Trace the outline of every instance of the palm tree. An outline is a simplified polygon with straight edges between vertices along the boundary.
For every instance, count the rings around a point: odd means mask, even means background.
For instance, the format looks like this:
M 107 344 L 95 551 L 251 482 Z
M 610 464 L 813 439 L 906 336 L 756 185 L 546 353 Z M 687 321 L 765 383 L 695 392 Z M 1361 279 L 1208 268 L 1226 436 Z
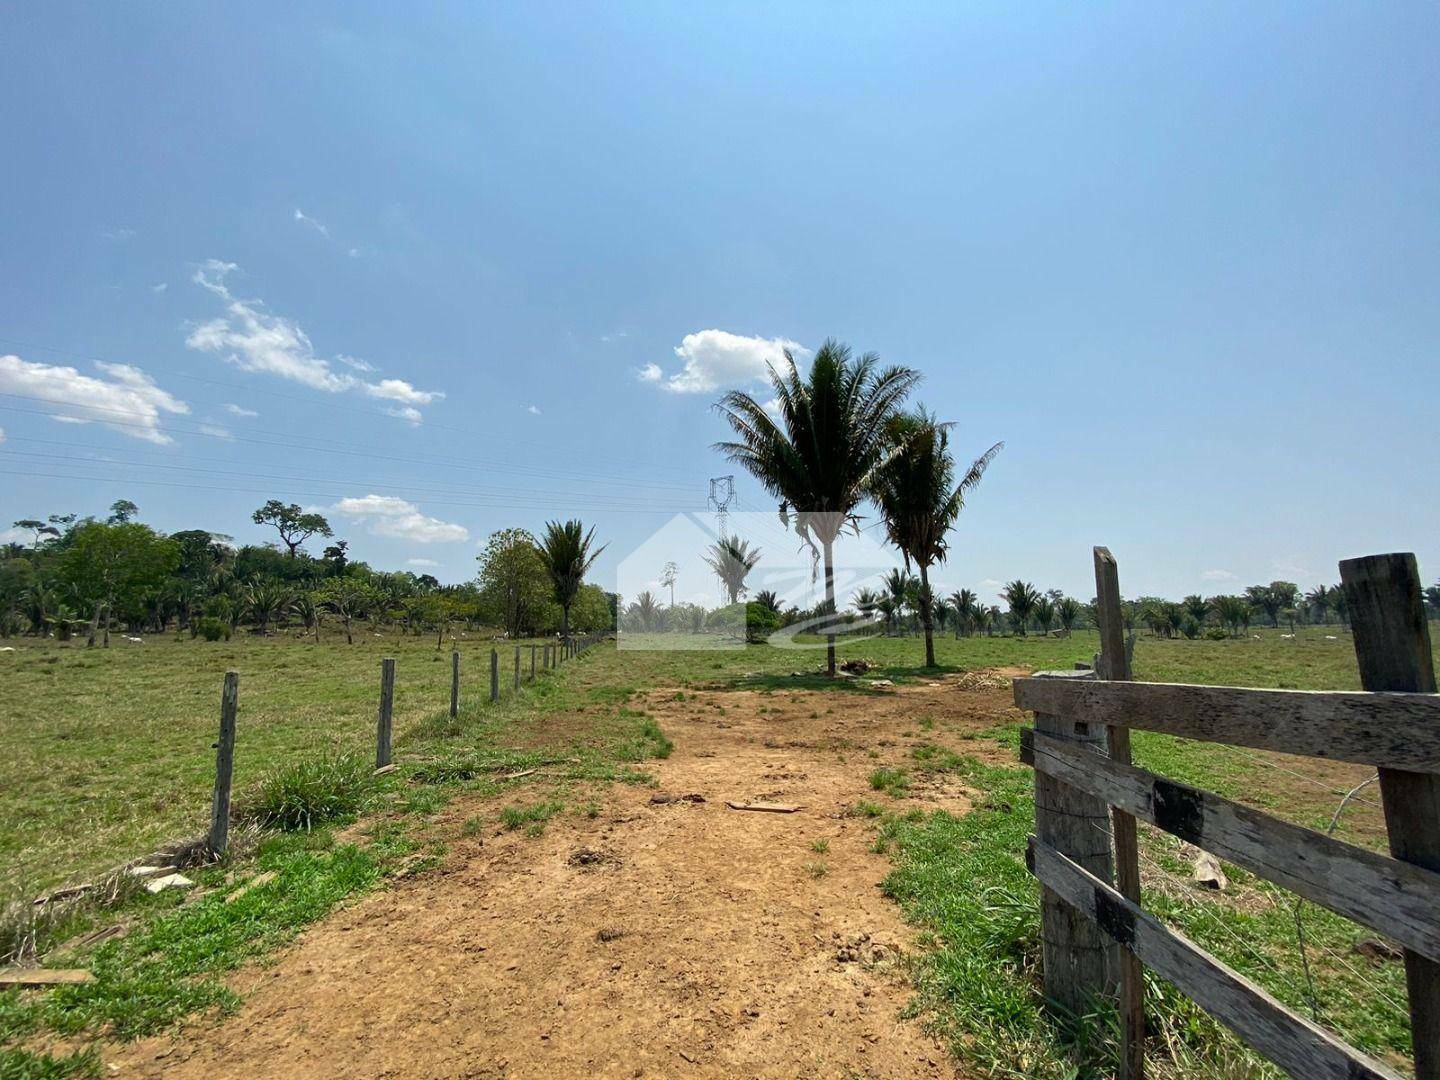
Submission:
M 973 625 L 977 606 L 975 594 L 966 587 L 951 594 L 949 598 L 955 615 L 955 630 L 957 640 L 963 632 L 968 635 Z
M 1339 585 L 1329 587 L 1327 597 L 1330 609 L 1335 613 L 1342 625 L 1348 625 L 1348 601 L 1343 587 Z
M 755 595 L 755 602 L 765 607 L 778 615 L 780 612 L 780 600 L 777 593 L 772 590 L 762 590 Z
M 904 610 L 913 593 L 913 578 L 909 573 L 898 568 L 893 568 L 883 580 L 886 591 L 886 597 L 889 602 L 887 613 L 894 620 L 897 633 L 902 629 L 901 622 Z
M 736 434 L 736 441 L 719 443 L 716 448 L 750 471 L 780 503 L 781 517 L 823 561 L 826 611 L 831 620 L 836 612 L 833 547 L 845 524 L 854 524 L 854 509 L 866 496 L 877 469 L 886 463 L 894 448 L 886 437 L 889 421 L 921 376 L 905 367 L 878 368 L 879 358 L 871 353 L 854 360 L 848 347 L 829 339 L 818 350 L 804 378 L 787 349 L 785 372 L 769 369 L 778 421 L 749 394 L 736 390 L 724 396 L 717 406 Z M 827 625 L 827 673 L 836 676 L 834 625 Z
M 1072 597 L 1066 596 L 1056 606 L 1055 612 L 1065 636 L 1069 636 L 1082 613 L 1082 605 Z
M 604 549 L 605 544 L 591 552 L 594 528 L 585 531 L 581 521 L 572 519 L 564 523 L 547 522 L 545 536 L 536 547 L 551 581 L 554 600 L 562 609 L 562 638 L 569 639 L 569 612 L 583 582 L 584 576 Z
M 656 598 L 649 590 L 645 590 L 637 598 L 635 602 L 631 605 L 630 612 L 634 620 L 638 622 L 641 630 L 646 631 L 652 630 L 658 621 L 660 610 L 660 605 Z
M 728 596 L 728 602 L 732 605 L 737 603 L 745 590 L 745 579 L 761 559 L 759 548 L 752 548 L 748 542 L 736 536 L 722 536 L 711 547 L 704 557 L 721 582 Z
M 852 598 L 852 604 L 862 617 L 868 621 L 872 618 L 877 609 L 882 598 L 881 594 L 867 587 L 857 591 Z
M 1036 599 L 1032 613 L 1037 628 L 1043 636 L 1047 636 L 1054 621 L 1055 609 L 1054 601 L 1048 596 L 1042 596 Z
M 1312 621 L 1318 621 L 1328 623 L 1328 615 L 1330 607 L 1330 600 L 1329 593 L 1326 587 L 1322 585 L 1313 588 L 1305 594 L 1305 603 L 1311 615 Z
M 933 598 L 928 577 L 930 566 L 943 563 L 948 555 L 947 537 L 964 506 L 965 494 L 978 484 L 988 464 L 1004 445 L 998 442 L 972 463 L 968 472 L 956 483 L 954 462 L 948 448 L 949 428 L 922 409 L 914 414 L 900 414 L 891 420 L 889 434 L 893 450 L 887 463 L 877 469 L 871 493 L 885 521 L 888 538 L 901 551 L 908 569 L 913 561 L 919 573 L 918 608 L 926 646 L 926 666 L 935 667 L 933 635 Z
M 1211 609 L 1211 603 L 1197 593 L 1184 597 L 1182 603 L 1184 611 L 1199 625 L 1203 625 Z
M 1228 628 L 1232 637 L 1238 637 L 1242 627 L 1248 627 L 1252 612 L 1249 601 L 1242 596 L 1225 595 L 1211 599 L 1211 605 L 1221 623 Z
M 311 592 L 302 592 L 296 596 L 292 604 L 292 610 L 298 616 L 306 630 L 313 630 L 315 642 L 319 644 L 320 618 L 320 608 L 316 601 L 315 594 Z
M 267 634 L 271 619 L 285 614 L 289 609 L 291 598 L 287 591 L 281 585 L 271 582 L 255 581 L 244 588 L 244 606 L 256 623 L 261 636 Z
M 1009 605 L 1012 621 L 1019 636 L 1026 636 L 1026 626 L 1040 597 L 1038 592 L 1032 584 L 1017 579 L 1001 589 L 1001 596 Z

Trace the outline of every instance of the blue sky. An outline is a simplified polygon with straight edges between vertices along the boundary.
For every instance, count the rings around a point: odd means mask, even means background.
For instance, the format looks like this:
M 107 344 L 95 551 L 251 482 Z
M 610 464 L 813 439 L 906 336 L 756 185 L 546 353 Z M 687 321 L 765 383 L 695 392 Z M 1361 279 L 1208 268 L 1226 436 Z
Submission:
M 926 373 L 920 400 L 951 421 L 960 455 L 1007 443 L 965 513 L 942 584 L 981 586 L 1016 576 L 1090 597 L 1090 544 L 1114 548 L 1127 594 L 1217 592 L 1272 578 L 1333 582 L 1339 557 L 1414 549 L 1428 580 L 1440 573 L 1435 391 L 1440 332 L 1440 18 L 1430 4 L 1100 5 L 453 5 L 47 5 L 1 13 L 0 218 L 0 517 L 97 512 L 126 496 L 159 528 L 209 527 L 258 541 L 248 512 L 272 495 L 324 508 L 360 558 L 462 580 L 489 531 L 579 513 L 609 542 L 601 577 L 677 511 L 704 507 L 707 478 L 732 471 L 708 447 L 725 432 L 710 407 L 723 388 L 745 386 L 785 341 L 810 350 L 830 335 Z M 739 477 L 741 509 L 771 506 L 755 483 Z

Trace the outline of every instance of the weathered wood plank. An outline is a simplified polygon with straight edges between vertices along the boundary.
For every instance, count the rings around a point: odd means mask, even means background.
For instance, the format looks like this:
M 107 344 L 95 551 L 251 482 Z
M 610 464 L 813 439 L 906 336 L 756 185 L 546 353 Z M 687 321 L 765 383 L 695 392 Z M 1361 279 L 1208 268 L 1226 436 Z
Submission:
M 1074 722 L 1116 725 L 1195 739 L 1319 758 L 1440 773 L 1440 695 L 1432 693 L 1374 693 L 1363 691 L 1295 691 L 1158 683 L 1077 680 L 1035 676 L 1014 680 L 1016 705 L 1040 713 L 1059 714 Z
M 1418 567 L 1413 553 L 1397 553 L 1346 560 L 1339 563 L 1362 684 L 1367 690 L 1434 692 L 1437 687 Z M 1382 767 L 1378 775 L 1391 853 L 1399 859 L 1440 872 L 1440 775 Z M 1440 1079 L 1440 966 L 1432 954 L 1426 957 L 1407 949 L 1405 961 L 1417 1079 Z M 1440 733 L 1440 723 L 1432 723 L 1431 734 Z M 1381 765 L 1404 765 L 1390 760 Z
M 1032 837 L 1026 861 L 1038 879 L 1094 922 L 1107 937 L 1129 947 L 1151 968 L 1233 1030 L 1252 1047 L 1291 1074 L 1309 1080 L 1354 1080 L 1365 1077 L 1399 1080 L 1399 1074 L 1349 1046 L 1330 1033 L 1293 1012 L 1267 992 L 1121 896 L 1115 889 L 1038 840 Z
M 1088 790 L 1096 796 L 1211 853 L 1244 868 L 1333 911 L 1364 924 L 1431 958 L 1440 958 L 1440 874 L 1344 842 L 1244 806 L 1211 793 L 1179 784 L 1140 768 L 1096 757 L 1066 741 L 1038 733 L 1022 732 L 1022 760 L 1065 783 Z
M 1124 682 L 1130 679 L 1129 657 L 1125 646 L 1122 603 L 1116 560 L 1107 547 L 1098 546 L 1093 549 L 1097 619 L 1102 649 L 1099 658 L 1099 677 Z M 1143 973 L 1139 959 L 1127 947 L 1117 946 L 1121 1051 L 1119 1080 L 1142 1080 L 1144 1073 L 1145 1022 Z M 1120 893 L 1138 906 L 1142 901 L 1136 819 L 1130 812 L 1111 804 L 1111 824 L 1114 847 L 1116 886 Z M 1126 766 L 1131 763 L 1130 729 L 1113 725 L 1107 727 L 1109 760 Z
M 730 809 L 740 811 L 753 811 L 773 813 L 794 813 L 804 809 L 802 805 L 783 804 L 756 802 L 746 802 L 726 801 L 725 805 Z
M 383 658 L 381 668 L 381 687 L 377 718 L 376 755 L 376 769 L 383 768 L 391 763 L 392 753 L 392 733 L 395 663 L 394 658 Z

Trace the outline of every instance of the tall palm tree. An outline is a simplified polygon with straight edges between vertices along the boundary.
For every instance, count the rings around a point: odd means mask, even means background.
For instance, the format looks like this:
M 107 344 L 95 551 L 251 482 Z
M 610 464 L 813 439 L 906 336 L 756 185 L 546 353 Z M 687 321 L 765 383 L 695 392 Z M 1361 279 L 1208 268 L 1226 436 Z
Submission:
M 889 602 L 888 613 L 894 620 L 897 633 L 902 629 L 901 625 L 904 609 L 914 593 L 915 582 L 912 575 L 898 568 L 891 569 L 883 580 L 886 592 L 886 597 Z
M 1026 626 L 1034 611 L 1040 595 L 1032 584 L 1017 579 L 1004 587 L 1001 591 L 1001 596 L 1008 604 L 1017 636 L 1026 636 Z
M 871 619 L 878 608 L 882 595 L 874 590 L 867 587 L 858 590 L 852 598 L 852 604 L 862 617 L 867 621 Z
M 704 557 L 721 582 L 728 596 L 728 602 L 732 605 L 737 603 L 745 590 L 745 580 L 760 560 L 761 552 L 737 536 L 722 536 L 710 548 Z
M 889 425 L 893 451 L 887 463 L 876 471 L 872 493 L 885 521 L 888 538 L 902 553 L 908 568 L 913 561 L 919 573 L 919 617 L 925 636 L 926 666 L 935 667 L 933 635 L 933 596 L 929 584 L 929 567 L 944 562 L 948 552 L 947 536 L 964 506 L 965 495 L 977 485 L 989 463 L 1004 445 L 998 442 L 973 462 L 967 473 L 956 482 L 954 461 L 949 451 L 949 427 L 923 411 L 896 416 Z
M 738 390 L 725 395 L 716 406 L 736 433 L 736 441 L 718 443 L 716 448 L 749 470 L 780 503 L 781 517 L 823 561 L 826 611 L 831 620 L 836 612 L 833 547 L 844 526 L 854 523 L 854 509 L 866 496 L 875 473 L 894 451 L 886 432 L 890 419 L 921 377 L 918 372 L 899 366 L 881 370 L 875 353 L 853 359 L 847 346 L 828 339 L 816 353 L 808 372 L 803 378 L 788 350 L 785 371 L 769 370 L 778 420 L 750 395 Z M 827 626 L 827 673 L 836 675 L 834 624 Z
M 1305 602 L 1312 615 L 1312 621 L 1328 622 L 1328 615 L 1330 608 L 1330 598 L 1328 589 L 1321 585 L 1313 588 L 1306 593 Z
M 1074 627 L 1079 620 L 1082 613 L 1082 606 L 1074 597 L 1064 596 L 1056 606 L 1055 613 L 1062 629 L 1066 636 L 1070 635 Z
M 569 638 L 569 613 L 586 573 L 604 549 L 605 545 L 591 551 L 594 528 L 585 531 L 581 521 L 573 519 L 563 523 L 547 522 L 545 535 L 536 547 L 551 581 L 554 600 L 562 608 L 562 637 Z
M 1055 604 L 1049 597 L 1041 595 L 1036 601 L 1032 610 L 1032 616 L 1038 629 L 1043 637 L 1048 635 L 1054 620 L 1055 612 Z
M 977 599 L 975 593 L 967 588 L 963 588 L 952 593 L 949 597 L 955 617 L 955 627 L 957 640 L 961 636 L 962 632 L 968 635 L 973 625 L 977 604 Z
M 1198 594 L 1192 594 L 1183 599 L 1182 604 L 1185 611 L 1198 624 L 1202 627 L 1211 609 L 1210 602 Z
M 778 615 L 781 609 L 780 606 L 781 602 L 777 593 L 772 590 L 762 590 L 756 594 L 755 601 Z

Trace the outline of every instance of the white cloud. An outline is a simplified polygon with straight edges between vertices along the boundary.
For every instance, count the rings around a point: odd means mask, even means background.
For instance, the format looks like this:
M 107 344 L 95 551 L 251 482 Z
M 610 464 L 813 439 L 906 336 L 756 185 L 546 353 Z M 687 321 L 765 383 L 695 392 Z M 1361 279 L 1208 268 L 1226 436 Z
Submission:
M 790 339 L 744 336 L 717 329 L 709 329 L 686 335 L 674 352 L 684 362 L 682 368 L 664 381 L 664 388 L 675 393 L 705 393 L 762 380 L 767 376 L 767 365 L 783 366 L 786 349 L 798 357 L 809 355 L 810 350 Z M 660 381 L 663 375 L 658 365 L 651 363 L 641 369 L 639 375 L 642 381 Z
M 625 330 L 601 335 L 600 340 L 604 343 L 611 343 L 626 339 L 629 335 Z
M 410 406 L 396 406 L 385 410 L 387 415 L 404 420 L 413 425 L 418 425 L 423 421 L 423 416 L 418 409 Z
M 152 293 L 161 294 L 167 291 L 169 283 L 163 282 L 151 286 Z
M 778 418 L 781 413 L 780 402 L 779 398 L 771 398 L 763 403 L 762 407 L 766 413 Z
M 353 247 L 348 249 L 347 254 L 350 259 L 358 259 L 361 253 L 358 248 Z
M 294 209 L 293 220 L 306 225 L 313 229 L 326 239 L 330 239 L 330 234 L 328 228 L 322 223 L 306 214 L 301 209 Z
M 258 418 L 259 414 L 257 411 L 249 409 L 233 403 L 226 403 L 223 407 L 225 411 L 234 416 L 239 418 L 250 419 Z
M 51 412 L 55 420 L 71 423 L 101 423 L 132 437 L 163 445 L 174 441 L 161 427 L 162 413 L 185 415 L 191 411 L 188 405 L 157 386 L 150 376 L 132 365 L 96 361 L 95 367 L 102 377 L 86 375 L 71 367 L 25 361 L 16 355 L 0 355 L 0 392 L 37 400 L 57 411 Z
M 12 527 L 0 532 L 0 543 L 5 543 L 32 542 L 34 538 L 33 534 L 14 527 Z
M 120 243 L 130 240 L 137 235 L 136 230 L 126 227 L 106 227 L 99 230 L 99 236 L 107 241 Z
M 422 419 L 415 406 L 428 405 L 445 397 L 440 391 L 421 391 L 405 380 L 390 378 L 371 383 L 349 373 L 336 371 L 329 360 L 317 355 L 308 336 L 295 321 L 266 312 L 261 301 L 236 299 L 225 280 L 237 268 L 235 264 L 210 259 L 195 272 L 193 281 L 225 302 L 227 314 L 196 326 L 187 337 L 186 346 L 197 351 L 226 354 L 226 359 L 245 371 L 267 373 L 328 393 L 357 392 L 376 399 L 398 402 L 409 408 L 389 412 L 417 424 Z M 354 370 L 371 371 L 373 367 L 353 357 L 340 356 L 335 359 Z
M 437 568 L 442 564 L 436 560 L 425 558 L 411 558 L 407 560 L 407 565 L 419 568 Z
M 337 353 L 336 360 L 354 370 L 364 373 L 369 373 L 377 370 L 373 365 L 365 360 Z
M 397 497 L 368 494 L 362 497 L 343 498 L 330 508 L 331 512 L 366 522 L 371 533 L 378 536 L 408 540 L 416 543 L 455 542 L 468 540 L 470 534 L 465 527 L 422 514 L 417 505 Z
M 6 442 L 6 436 L 3 428 L 0 428 L 0 443 Z
M 234 436 L 230 431 L 222 426 L 209 423 L 203 423 L 199 425 L 199 432 L 204 435 L 229 441 L 234 441 Z
M 1237 575 L 1227 570 L 1219 569 L 1211 569 L 1203 572 L 1201 576 L 1202 580 L 1209 582 L 1233 582 L 1239 580 Z
M 529 414 L 537 416 L 542 415 L 542 411 L 536 405 L 532 404 L 528 406 L 526 410 Z

